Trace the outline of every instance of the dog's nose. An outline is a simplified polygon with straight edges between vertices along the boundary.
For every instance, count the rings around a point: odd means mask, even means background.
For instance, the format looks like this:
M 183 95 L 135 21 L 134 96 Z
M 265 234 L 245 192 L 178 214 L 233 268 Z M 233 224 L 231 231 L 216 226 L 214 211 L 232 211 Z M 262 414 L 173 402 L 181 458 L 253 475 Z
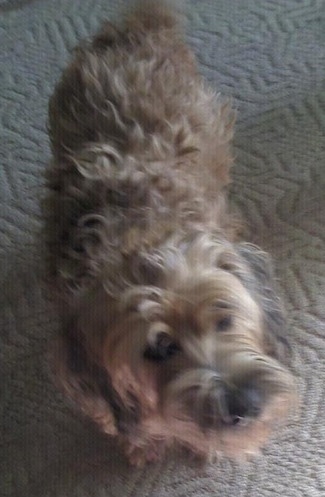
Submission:
M 239 388 L 227 389 L 225 395 L 225 407 L 224 405 L 225 412 L 222 418 L 223 423 L 232 426 L 242 423 L 249 418 L 255 418 L 260 414 L 262 406 L 262 395 L 255 386 L 244 386 L 246 387 Z

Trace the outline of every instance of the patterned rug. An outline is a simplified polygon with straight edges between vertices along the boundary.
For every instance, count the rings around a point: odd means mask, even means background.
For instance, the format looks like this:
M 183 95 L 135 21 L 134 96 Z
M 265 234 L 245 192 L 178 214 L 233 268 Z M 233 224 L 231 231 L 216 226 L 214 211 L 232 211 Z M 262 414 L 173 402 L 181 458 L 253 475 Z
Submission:
M 47 102 L 70 50 L 79 40 L 94 32 L 105 17 L 114 15 L 124 2 L 113 0 L 34 0 L 36 1 L 0 1 L 0 318 L 0 448 L 0 496 L 5 497 L 228 497 L 321 497 L 325 495 L 325 236 L 324 224 L 325 214 L 325 21 L 323 0 L 206 0 L 189 2 L 188 38 L 198 55 L 202 72 L 216 88 L 233 99 L 239 113 L 234 146 L 237 159 L 233 172 L 232 199 L 252 228 L 252 238 L 273 255 L 280 287 L 287 307 L 290 325 L 288 337 L 293 349 L 293 368 L 298 380 L 302 403 L 301 416 L 270 442 L 260 457 L 241 465 L 224 460 L 201 469 L 177 457 L 143 470 L 130 470 L 112 442 L 104 439 L 87 423 L 74 414 L 49 380 L 44 351 L 59 326 L 50 305 L 45 301 L 40 289 L 40 252 L 38 238 L 40 223 L 39 200 L 42 194 L 42 174 L 49 157 L 49 145 L 46 130 Z

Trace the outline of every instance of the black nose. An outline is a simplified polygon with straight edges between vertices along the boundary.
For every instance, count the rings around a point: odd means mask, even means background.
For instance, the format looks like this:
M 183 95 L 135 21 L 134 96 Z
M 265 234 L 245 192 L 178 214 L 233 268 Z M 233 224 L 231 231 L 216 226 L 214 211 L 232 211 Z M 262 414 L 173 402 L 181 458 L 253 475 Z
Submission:
M 222 418 L 224 424 L 233 426 L 241 423 L 249 418 L 255 418 L 260 414 L 262 405 L 262 396 L 258 389 L 254 386 L 246 386 L 241 388 L 228 388 L 225 393 L 224 411 Z

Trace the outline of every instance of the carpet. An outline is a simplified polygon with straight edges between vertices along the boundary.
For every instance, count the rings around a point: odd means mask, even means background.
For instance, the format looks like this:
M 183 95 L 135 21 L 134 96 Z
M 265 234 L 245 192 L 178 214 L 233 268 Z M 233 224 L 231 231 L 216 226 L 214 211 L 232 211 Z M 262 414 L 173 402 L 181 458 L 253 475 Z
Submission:
M 188 39 L 197 54 L 202 72 L 210 82 L 224 94 L 232 97 L 239 114 L 234 144 L 236 163 L 233 172 L 232 200 L 251 226 L 251 237 L 273 256 L 280 289 L 288 312 L 289 326 L 288 337 L 293 349 L 292 366 L 298 382 L 302 406 L 300 417 L 292 419 L 288 427 L 271 440 L 258 458 L 240 465 L 224 459 L 203 469 L 177 457 L 141 470 L 130 469 L 116 450 L 113 442 L 104 438 L 86 421 L 78 417 L 52 385 L 44 353 L 58 328 L 57 319 L 40 289 L 41 253 L 38 234 L 41 222 L 39 204 L 43 191 L 43 172 L 50 155 L 46 126 L 47 102 L 72 47 L 97 29 L 102 19 L 114 16 L 124 2 L 115 0 L 56 0 L 0 1 L 0 318 L 0 496 L 5 497 L 204 497 L 212 496 L 263 497 L 320 497 L 325 495 L 325 212 L 325 5 L 323 0 L 206 0 L 189 2 Z

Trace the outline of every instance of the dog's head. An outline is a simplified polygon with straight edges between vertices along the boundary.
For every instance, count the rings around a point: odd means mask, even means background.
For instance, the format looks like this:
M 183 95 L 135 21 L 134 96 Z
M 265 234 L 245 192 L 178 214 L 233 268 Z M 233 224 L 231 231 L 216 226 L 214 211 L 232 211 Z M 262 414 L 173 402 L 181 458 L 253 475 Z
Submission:
M 139 431 L 144 425 L 155 436 L 172 436 L 187 445 L 208 445 L 227 452 L 248 451 L 262 443 L 275 422 L 286 417 L 295 400 L 294 380 L 288 370 L 280 363 L 285 344 L 285 324 L 279 300 L 272 287 L 272 276 L 266 256 L 255 247 L 245 244 L 233 245 L 221 239 L 199 234 L 193 238 L 167 244 L 158 251 L 139 255 L 127 262 L 129 277 L 124 290 L 116 299 L 105 291 L 105 285 L 92 291 L 84 298 L 69 332 L 70 340 L 67 344 L 68 358 L 64 382 L 70 384 L 73 376 L 75 388 L 83 388 L 84 394 L 78 393 L 80 403 L 86 393 L 110 406 L 115 418 L 117 430 L 123 432 Z

